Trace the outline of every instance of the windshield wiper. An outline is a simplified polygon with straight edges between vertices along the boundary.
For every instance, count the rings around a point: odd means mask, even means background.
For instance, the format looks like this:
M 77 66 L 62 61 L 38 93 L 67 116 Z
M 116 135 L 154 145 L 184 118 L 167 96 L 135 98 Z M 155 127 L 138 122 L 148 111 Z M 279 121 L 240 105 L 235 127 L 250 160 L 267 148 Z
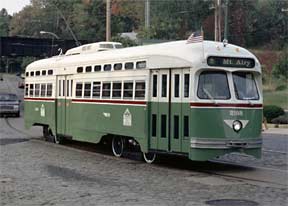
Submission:
M 217 103 L 213 97 L 210 93 L 209 91 L 204 88 L 203 89 L 204 93 L 208 96 L 210 100 L 213 100 L 211 101 L 215 104 L 217 104 Z

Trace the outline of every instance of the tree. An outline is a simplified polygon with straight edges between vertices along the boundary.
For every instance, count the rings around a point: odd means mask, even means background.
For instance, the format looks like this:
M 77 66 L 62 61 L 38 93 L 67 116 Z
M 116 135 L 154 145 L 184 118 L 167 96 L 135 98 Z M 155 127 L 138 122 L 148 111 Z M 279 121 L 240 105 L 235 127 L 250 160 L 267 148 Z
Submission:
M 277 64 L 273 67 L 272 73 L 274 77 L 281 79 L 284 79 L 287 84 L 288 76 L 288 47 L 284 52 L 284 54 Z
M 171 0 L 163 1 L 151 0 L 151 24 L 150 33 L 142 27 L 143 34 L 148 36 L 152 38 L 165 39 L 186 39 L 192 31 L 199 30 L 201 29 L 204 19 L 212 12 L 209 8 L 212 1 L 210 0 L 202 1 L 204 0 L 184 0 L 180 1 L 176 0 Z
M 10 14 L 9 16 L 7 11 L 4 7 L 2 10 L 1 8 L 0 15 L 0 36 L 8 36 L 9 32 L 9 25 L 11 18 Z

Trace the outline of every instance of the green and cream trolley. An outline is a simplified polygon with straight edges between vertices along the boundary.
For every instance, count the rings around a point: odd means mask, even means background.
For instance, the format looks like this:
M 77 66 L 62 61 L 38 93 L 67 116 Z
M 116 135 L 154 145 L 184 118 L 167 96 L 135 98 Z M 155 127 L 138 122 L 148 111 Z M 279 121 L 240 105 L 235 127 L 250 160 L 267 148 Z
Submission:
M 121 44 L 113 42 L 102 42 L 85 45 L 68 50 L 66 54 L 34 62 L 27 67 L 25 85 L 25 124 L 27 128 L 34 125 L 43 126 L 44 138 L 53 137 L 57 143 L 64 138 L 94 143 L 98 143 L 106 138 L 111 139 L 112 149 L 115 156 L 121 156 L 129 143 L 140 148 L 147 163 L 153 162 L 157 153 L 177 154 L 186 156 L 192 160 L 203 161 L 232 152 L 240 152 L 260 158 L 262 142 L 261 135 L 262 112 L 261 75 L 260 64 L 254 55 L 243 48 L 234 45 L 208 41 L 188 44 L 185 40 L 159 44 L 127 48 L 121 48 Z

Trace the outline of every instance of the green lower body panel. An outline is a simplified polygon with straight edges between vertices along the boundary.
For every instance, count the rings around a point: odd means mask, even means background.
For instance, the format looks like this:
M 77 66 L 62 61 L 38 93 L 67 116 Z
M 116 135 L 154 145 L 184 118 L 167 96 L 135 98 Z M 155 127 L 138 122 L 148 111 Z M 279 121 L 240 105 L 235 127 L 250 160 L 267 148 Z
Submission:
M 225 155 L 225 154 L 234 153 L 239 153 L 248 155 L 252 156 L 256 158 L 261 158 L 261 148 L 244 149 L 242 148 L 237 149 L 233 148 L 234 149 L 190 149 L 189 155 L 189 159 L 191 160 L 198 161 L 206 161 L 211 159 L 214 158 Z

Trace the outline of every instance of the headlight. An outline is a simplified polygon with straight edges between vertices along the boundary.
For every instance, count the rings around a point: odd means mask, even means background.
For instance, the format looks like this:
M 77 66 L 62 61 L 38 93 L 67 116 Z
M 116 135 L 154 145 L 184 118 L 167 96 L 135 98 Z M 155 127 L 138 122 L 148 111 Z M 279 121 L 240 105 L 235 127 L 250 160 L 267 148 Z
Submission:
M 19 105 L 14 105 L 14 107 L 13 105 L 14 109 L 18 109 L 19 107 Z
M 235 132 L 239 132 L 242 128 L 242 124 L 239 120 L 235 120 L 233 123 L 233 129 Z

